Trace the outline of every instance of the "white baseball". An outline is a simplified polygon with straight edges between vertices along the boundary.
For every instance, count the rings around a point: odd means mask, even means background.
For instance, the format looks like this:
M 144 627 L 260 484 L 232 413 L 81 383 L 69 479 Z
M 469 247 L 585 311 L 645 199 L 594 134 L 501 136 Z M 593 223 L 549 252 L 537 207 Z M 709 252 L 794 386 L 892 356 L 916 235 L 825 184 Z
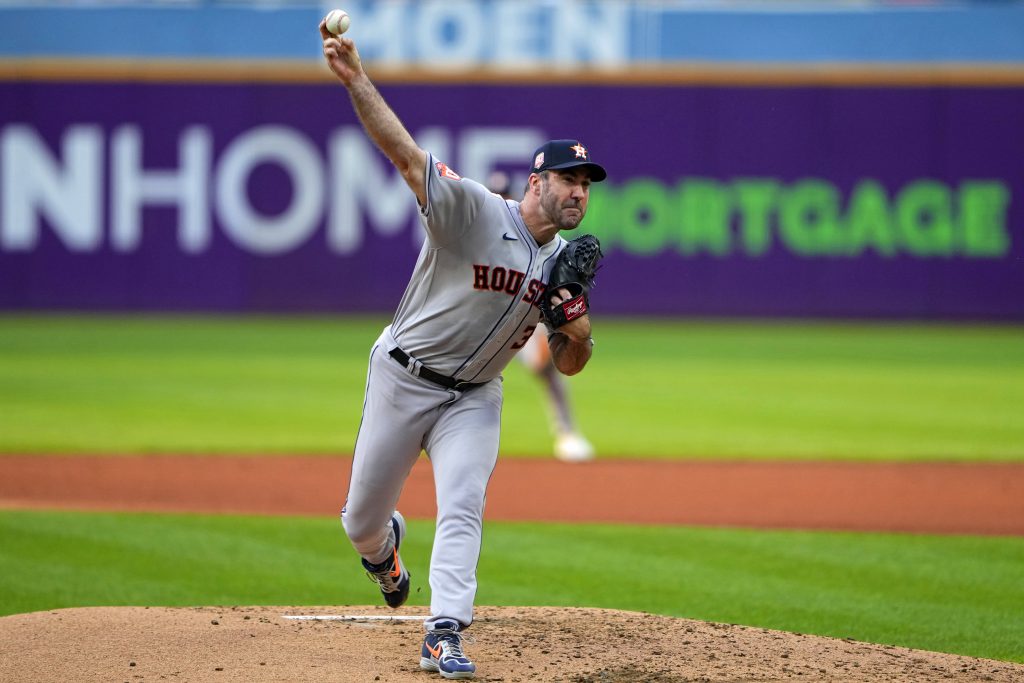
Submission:
M 326 17 L 326 27 L 329 32 L 334 35 L 340 35 L 346 32 L 350 25 L 350 17 L 345 11 L 338 9 L 334 9 L 329 12 Z

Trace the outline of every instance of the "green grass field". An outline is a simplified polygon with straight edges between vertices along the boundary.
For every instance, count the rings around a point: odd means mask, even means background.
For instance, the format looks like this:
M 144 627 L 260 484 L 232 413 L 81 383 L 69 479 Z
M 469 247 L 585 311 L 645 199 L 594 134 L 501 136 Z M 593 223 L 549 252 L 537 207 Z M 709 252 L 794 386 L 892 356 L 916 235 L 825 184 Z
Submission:
M 595 356 L 587 370 L 570 380 L 579 421 L 602 455 L 619 457 L 921 460 L 1021 460 L 1024 448 L 1024 327 L 794 323 L 728 323 L 608 320 L 597 324 Z M 0 452 L 202 452 L 349 453 L 358 428 L 368 349 L 386 318 L 181 318 L 5 317 L 0 317 Z M 552 444 L 543 392 L 522 365 L 515 363 L 507 370 L 502 451 L 505 455 L 548 456 Z
M 593 364 L 570 382 L 581 424 L 603 457 L 1011 461 L 1024 459 L 1024 327 L 600 320 Z M 479 604 L 604 606 L 751 625 L 1024 662 L 1024 539 L 580 525 L 488 523 L 480 569 Z M 262 318 L 39 316 L 0 316 L 0 453 L 349 453 L 358 425 L 368 349 L 385 318 Z M 0 614 L 82 605 L 365 604 L 376 599 L 335 519 L 0 511 Z M 507 371 L 502 450 L 506 456 L 550 457 L 550 435 L 540 387 L 516 363 Z M 412 603 L 427 604 L 426 565 L 433 530 L 429 521 L 413 520 L 406 556 L 416 576 Z M 565 581 L 565 555 L 589 569 L 575 582 Z
M 1024 560 L 1024 539 L 695 529 L 690 528 L 508 523 L 488 523 L 479 573 L 478 604 L 565 605 L 616 608 L 788 630 L 1024 662 L 1024 584 L 1019 579 Z M 330 605 L 377 604 L 378 590 L 364 576 L 337 520 L 296 518 L 0 511 L 0 608 L 6 613 L 85 605 Z M 411 604 L 428 606 L 427 563 L 433 531 L 431 522 L 413 521 L 402 553 L 413 575 Z M 566 581 L 567 554 L 575 566 L 588 568 Z

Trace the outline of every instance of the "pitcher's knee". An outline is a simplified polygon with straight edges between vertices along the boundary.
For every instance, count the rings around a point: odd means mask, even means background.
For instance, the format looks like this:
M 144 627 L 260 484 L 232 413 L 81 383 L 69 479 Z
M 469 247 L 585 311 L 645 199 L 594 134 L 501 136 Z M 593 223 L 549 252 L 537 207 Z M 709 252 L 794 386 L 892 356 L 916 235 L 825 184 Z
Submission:
M 437 512 L 436 524 L 441 527 L 478 531 L 482 526 L 482 514 L 472 510 L 442 509 Z
M 450 500 L 438 501 L 438 519 L 457 520 L 465 522 L 472 522 L 482 518 L 484 507 L 484 495 L 463 494 L 463 495 L 452 496 Z
M 343 529 L 351 542 L 355 544 L 366 541 L 380 531 L 376 526 L 372 529 L 365 522 L 353 517 L 347 510 L 344 510 L 340 517 Z
M 361 555 L 376 554 L 388 543 L 389 527 L 383 523 L 378 523 L 365 518 L 360 519 L 353 516 L 347 511 L 343 511 L 341 518 L 342 526 L 352 545 Z

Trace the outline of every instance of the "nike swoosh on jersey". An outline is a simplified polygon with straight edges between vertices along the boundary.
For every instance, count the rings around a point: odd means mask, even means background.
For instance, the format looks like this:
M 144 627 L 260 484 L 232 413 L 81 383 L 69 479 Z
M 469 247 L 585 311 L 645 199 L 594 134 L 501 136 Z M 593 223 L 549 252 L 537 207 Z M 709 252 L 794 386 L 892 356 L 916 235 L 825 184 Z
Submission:
M 504 233 L 502 237 L 503 237 L 504 240 L 513 241 L 518 241 L 518 238 L 511 236 L 507 233 Z

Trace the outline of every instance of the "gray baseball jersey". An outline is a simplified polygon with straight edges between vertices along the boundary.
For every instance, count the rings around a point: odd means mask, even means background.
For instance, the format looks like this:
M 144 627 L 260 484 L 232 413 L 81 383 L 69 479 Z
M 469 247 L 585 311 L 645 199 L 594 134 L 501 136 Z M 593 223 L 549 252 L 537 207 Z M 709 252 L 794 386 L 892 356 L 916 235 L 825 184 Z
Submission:
M 437 522 L 430 565 L 431 615 L 424 623 L 428 630 L 441 620 L 454 619 L 464 625 L 472 623 L 486 487 L 497 460 L 502 400 L 501 371 L 530 338 L 541 319 L 538 300 L 564 241 L 560 236 L 539 246 L 521 219 L 518 202 L 504 200 L 473 180 L 463 179 L 429 154 L 426 171 L 427 206 L 421 209 L 426 238 L 412 276 L 391 325 L 387 326 L 371 350 L 365 399 L 342 521 L 353 546 L 368 563 L 379 564 L 388 558 L 397 541 L 390 521 L 406 479 L 423 449 L 430 458 L 436 490 Z M 478 386 L 471 388 L 447 388 L 422 376 L 423 369 Z M 412 360 L 397 361 L 393 356 L 398 349 Z
M 422 209 L 421 219 L 427 235 L 411 279 L 391 326 L 391 335 L 407 354 L 433 370 L 466 382 L 482 382 L 495 378 L 527 341 L 540 320 L 539 299 L 556 256 L 566 241 L 559 236 L 544 245 L 538 245 L 522 221 L 517 202 L 500 198 L 475 181 L 462 178 L 433 156 L 428 154 L 427 183 L 428 205 Z

